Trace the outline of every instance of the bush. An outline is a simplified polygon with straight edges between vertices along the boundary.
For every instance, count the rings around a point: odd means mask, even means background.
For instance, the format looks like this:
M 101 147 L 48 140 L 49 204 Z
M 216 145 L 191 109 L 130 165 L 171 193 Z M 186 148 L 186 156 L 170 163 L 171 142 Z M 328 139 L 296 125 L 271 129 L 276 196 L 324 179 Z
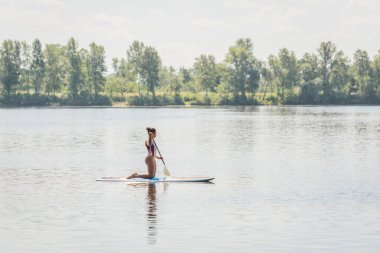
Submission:
M 226 99 L 222 100 L 223 104 L 226 105 L 256 105 L 260 104 L 255 97 L 251 96 L 244 96 L 240 95 L 236 96 L 236 95 Z
M 132 96 L 127 99 L 128 104 L 136 106 L 157 106 L 176 105 L 180 105 L 184 104 L 184 100 L 182 98 L 179 94 L 175 95 L 170 95 L 165 94 L 161 95 L 157 95 L 153 100 L 153 97 L 149 96 L 137 96 L 139 95 Z
M 121 96 L 110 96 L 111 101 L 114 102 L 125 102 L 126 100 L 126 98 Z
M 90 100 L 90 105 L 101 105 L 108 106 L 112 105 L 112 101 L 111 101 L 110 97 L 102 95 L 98 95 L 92 100 Z
M 278 104 L 278 99 L 275 95 L 271 95 L 269 96 L 264 100 L 266 100 L 266 104 L 273 105 Z
M 314 83 L 307 83 L 301 87 L 301 91 L 299 97 L 299 102 L 303 104 L 316 104 L 320 102 L 320 98 L 318 88 Z
M 180 94 L 176 94 L 174 97 L 174 104 L 179 105 L 183 105 L 184 103 L 184 102 Z
M 294 93 L 289 93 L 288 95 L 287 93 L 284 99 L 284 104 L 289 105 L 296 105 L 300 103 L 300 99 L 298 95 Z
M 60 105 L 79 106 L 108 106 L 112 105 L 112 101 L 111 101 L 110 97 L 103 95 L 98 94 L 96 97 L 91 95 L 87 92 L 81 91 L 78 96 L 74 98 L 66 97 L 62 97 L 60 100 Z
M 330 95 L 329 102 L 332 104 L 347 104 L 348 100 L 347 96 L 345 94 L 336 92 L 334 92 Z
M 53 102 L 59 101 L 58 97 L 54 96 L 41 95 L 33 94 L 16 94 L 14 95 L 5 96 L 1 99 L 0 103 L 7 106 L 45 106 L 49 105 Z

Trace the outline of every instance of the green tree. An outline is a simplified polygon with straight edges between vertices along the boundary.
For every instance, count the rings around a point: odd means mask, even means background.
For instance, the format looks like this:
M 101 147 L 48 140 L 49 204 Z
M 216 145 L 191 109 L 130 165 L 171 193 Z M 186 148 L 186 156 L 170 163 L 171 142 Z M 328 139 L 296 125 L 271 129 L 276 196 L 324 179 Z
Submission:
M 140 84 L 141 83 L 145 81 L 145 72 L 143 64 L 144 64 L 145 45 L 142 42 L 138 41 L 133 41 L 128 50 L 127 51 L 127 59 L 128 65 L 132 67 L 131 68 L 136 77 L 136 81 L 138 85 L 138 92 L 139 96 L 141 95 L 141 91 Z
M 132 64 L 128 62 L 123 58 L 113 58 L 112 61 L 112 67 L 115 75 L 119 77 L 125 78 L 126 80 L 136 82 L 136 75 L 133 68 Z
M 208 92 L 209 91 L 214 91 L 217 83 L 216 82 L 216 65 L 214 56 L 210 55 L 201 55 L 201 56 L 195 59 L 194 68 L 194 73 L 195 77 L 199 84 L 206 92 L 206 97 Z
M 270 68 L 269 69 L 266 63 L 263 63 L 262 67 L 261 68 L 261 81 L 262 85 L 261 85 L 263 88 L 263 92 L 261 97 L 261 101 L 265 101 L 266 96 L 268 89 L 268 88 L 273 82 L 273 74 Z
M 45 71 L 45 91 L 48 95 L 53 94 L 60 91 L 65 85 L 68 63 L 66 56 L 66 49 L 58 44 L 47 44 L 44 51 Z
M 374 86 L 371 81 L 371 63 L 368 54 L 365 50 L 362 50 L 358 49 L 354 54 L 353 70 L 352 74 L 355 81 L 357 82 L 359 90 L 361 96 L 364 100 L 364 102 L 374 100 L 375 96 L 375 90 Z
M 300 61 L 300 65 L 299 63 L 301 77 L 304 82 L 316 82 L 316 81 L 320 76 L 320 72 L 318 62 L 318 57 L 314 54 L 305 53 L 301 60 Z
M 371 66 L 373 75 L 372 74 L 373 84 L 376 91 L 376 95 L 378 100 L 380 99 L 380 50 L 379 50 L 377 55 L 374 56 Z
M 32 61 L 31 46 L 26 42 L 24 41 L 20 43 L 21 45 L 21 60 L 20 77 L 20 81 L 18 87 L 18 91 L 25 91 L 28 93 L 32 86 L 31 65 Z
M 153 98 L 153 104 L 155 101 L 155 89 L 159 84 L 160 78 L 161 60 L 156 50 L 152 47 L 147 46 L 149 47 L 145 47 L 142 62 L 142 75 L 144 78 L 143 80 L 147 87 L 147 96 L 149 91 L 150 93 L 151 91 Z
M 299 61 L 299 65 L 301 77 L 301 81 L 300 85 L 301 85 L 300 99 L 302 103 L 309 104 L 313 104 L 319 102 L 319 91 L 321 82 L 318 56 L 314 54 L 305 53 L 301 60 Z
M 343 88 L 346 86 L 349 81 L 348 68 L 349 70 L 349 59 L 344 55 L 343 51 L 339 51 L 334 55 L 333 66 L 330 78 L 331 88 L 340 95 L 342 95 Z
M 109 97 L 113 98 L 120 94 L 121 97 L 123 101 L 125 97 L 126 92 L 127 93 L 133 93 L 137 91 L 137 87 L 135 83 L 131 82 L 127 82 L 127 80 L 121 77 L 115 76 L 111 76 L 113 77 L 109 77 L 106 79 L 105 90 Z
M 333 70 L 334 64 L 334 56 L 337 50 L 335 44 L 330 41 L 326 42 L 322 42 L 317 50 L 320 58 L 319 60 L 320 62 L 320 66 L 322 78 L 322 83 L 323 93 L 326 100 L 329 101 L 331 96 L 332 88 L 330 82 L 330 77 Z
M 32 48 L 33 48 L 32 53 L 31 73 L 32 77 L 32 82 L 34 89 L 34 93 L 36 94 L 40 94 L 40 92 L 45 72 L 45 64 L 43 54 L 42 44 L 41 44 L 40 40 L 36 39 L 33 41 Z
M 174 77 L 173 81 L 173 85 L 175 97 L 175 103 L 181 103 L 181 99 L 180 96 L 181 90 L 183 86 L 183 80 L 181 76 L 176 74 Z
M 230 47 L 225 59 L 225 61 L 229 69 L 228 81 L 234 89 L 234 95 L 236 99 L 240 93 L 244 101 L 246 99 L 246 91 L 247 89 L 253 93 L 255 92 L 258 87 L 260 77 L 259 72 L 258 63 L 253 54 L 253 45 L 250 39 L 239 39 L 234 46 Z
M 90 70 L 91 72 L 90 65 L 90 53 L 87 49 L 83 48 L 80 48 L 78 52 L 79 52 L 80 63 L 79 68 L 81 82 L 79 84 L 78 89 L 80 97 L 79 100 L 82 101 L 87 101 L 91 100 L 92 96 L 92 91 L 93 87 L 92 83 L 90 79 Z
M 174 79 L 176 75 L 176 71 L 173 66 L 165 67 L 165 66 L 161 68 L 160 75 L 160 85 L 165 91 L 169 91 L 169 95 L 173 95 L 172 94 L 174 91 Z
M 193 80 L 193 76 L 191 70 L 184 67 L 182 67 L 179 69 L 179 73 L 182 79 L 184 84 L 186 85 L 192 81 Z
M 285 101 L 285 91 L 288 90 L 292 91 L 292 88 L 297 85 L 298 85 L 299 75 L 297 60 L 294 52 L 284 48 L 279 51 L 278 56 L 271 55 L 268 59 L 268 63 L 273 74 L 275 81 L 277 89 L 276 90 L 278 98 L 283 102 Z
M 116 58 L 112 58 L 112 67 L 113 71 L 117 76 L 119 71 L 120 65 L 120 59 L 115 57 Z
M 70 38 L 67 45 L 67 56 L 69 64 L 68 64 L 69 86 L 69 98 L 75 101 L 77 99 L 79 90 L 80 90 L 80 86 L 83 82 L 82 78 L 82 61 L 81 56 L 78 50 L 78 45 L 74 38 Z
M 107 70 L 105 63 L 105 51 L 103 46 L 100 46 L 94 43 L 90 43 L 90 51 L 89 53 L 87 62 L 88 66 L 88 74 L 90 89 L 96 98 L 103 87 L 105 80 L 104 75 Z
M 8 97 L 13 94 L 18 84 L 19 84 L 21 68 L 21 46 L 20 42 L 16 41 L 8 40 L 4 40 L 2 44 L 0 53 L 1 57 L 1 66 L 0 68 L 1 72 L 0 76 L 3 87 L 4 96 Z
M 216 88 L 217 93 L 220 98 L 222 103 L 226 104 L 230 102 L 231 99 L 230 96 L 231 93 L 235 93 L 235 88 L 231 83 L 231 77 L 233 74 L 232 69 L 228 65 L 223 62 L 224 63 L 220 63 L 216 64 L 217 76 L 217 82 L 218 86 Z M 234 98 L 236 99 L 236 95 Z

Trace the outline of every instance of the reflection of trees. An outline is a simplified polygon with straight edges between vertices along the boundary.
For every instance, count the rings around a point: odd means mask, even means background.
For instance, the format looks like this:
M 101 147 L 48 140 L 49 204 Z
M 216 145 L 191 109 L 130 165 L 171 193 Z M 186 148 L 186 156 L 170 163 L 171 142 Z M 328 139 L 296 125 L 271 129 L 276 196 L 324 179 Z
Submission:
M 156 185 L 154 184 L 148 184 L 147 205 L 147 217 L 148 225 L 147 229 L 148 237 L 148 243 L 151 244 L 155 244 L 157 239 L 157 231 L 156 226 L 157 220 L 157 216 L 156 195 Z

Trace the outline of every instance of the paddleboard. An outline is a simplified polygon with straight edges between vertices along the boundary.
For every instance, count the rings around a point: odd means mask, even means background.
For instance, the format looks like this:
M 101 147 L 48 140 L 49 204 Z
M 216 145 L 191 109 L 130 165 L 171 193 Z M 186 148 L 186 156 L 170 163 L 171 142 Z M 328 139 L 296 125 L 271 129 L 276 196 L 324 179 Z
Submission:
M 124 182 L 139 183 L 139 182 L 144 183 L 148 183 L 169 182 L 176 182 L 180 183 L 193 182 L 191 183 L 200 182 L 209 182 L 213 180 L 215 178 L 205 177 L 161 177 L 149 179 L 138 178 L 128 179 L 125 177 L 101 177 L 103 178 L 96 179 L 96 181 L 111 182 Z

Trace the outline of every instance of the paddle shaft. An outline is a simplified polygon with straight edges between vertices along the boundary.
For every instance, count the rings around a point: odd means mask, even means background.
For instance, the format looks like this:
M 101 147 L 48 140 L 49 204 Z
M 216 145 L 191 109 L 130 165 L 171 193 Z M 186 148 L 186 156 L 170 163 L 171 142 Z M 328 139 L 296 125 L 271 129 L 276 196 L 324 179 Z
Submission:
M 153 138 L 152 140 L 155 146 L 156 147 L 159 154 L 162 159 L 161 159 L 164 165 L 166 166 L 166 165 L 163 158 L 162 157 L 162 156 L 158 147 L 155 141 L 154 140 Z

